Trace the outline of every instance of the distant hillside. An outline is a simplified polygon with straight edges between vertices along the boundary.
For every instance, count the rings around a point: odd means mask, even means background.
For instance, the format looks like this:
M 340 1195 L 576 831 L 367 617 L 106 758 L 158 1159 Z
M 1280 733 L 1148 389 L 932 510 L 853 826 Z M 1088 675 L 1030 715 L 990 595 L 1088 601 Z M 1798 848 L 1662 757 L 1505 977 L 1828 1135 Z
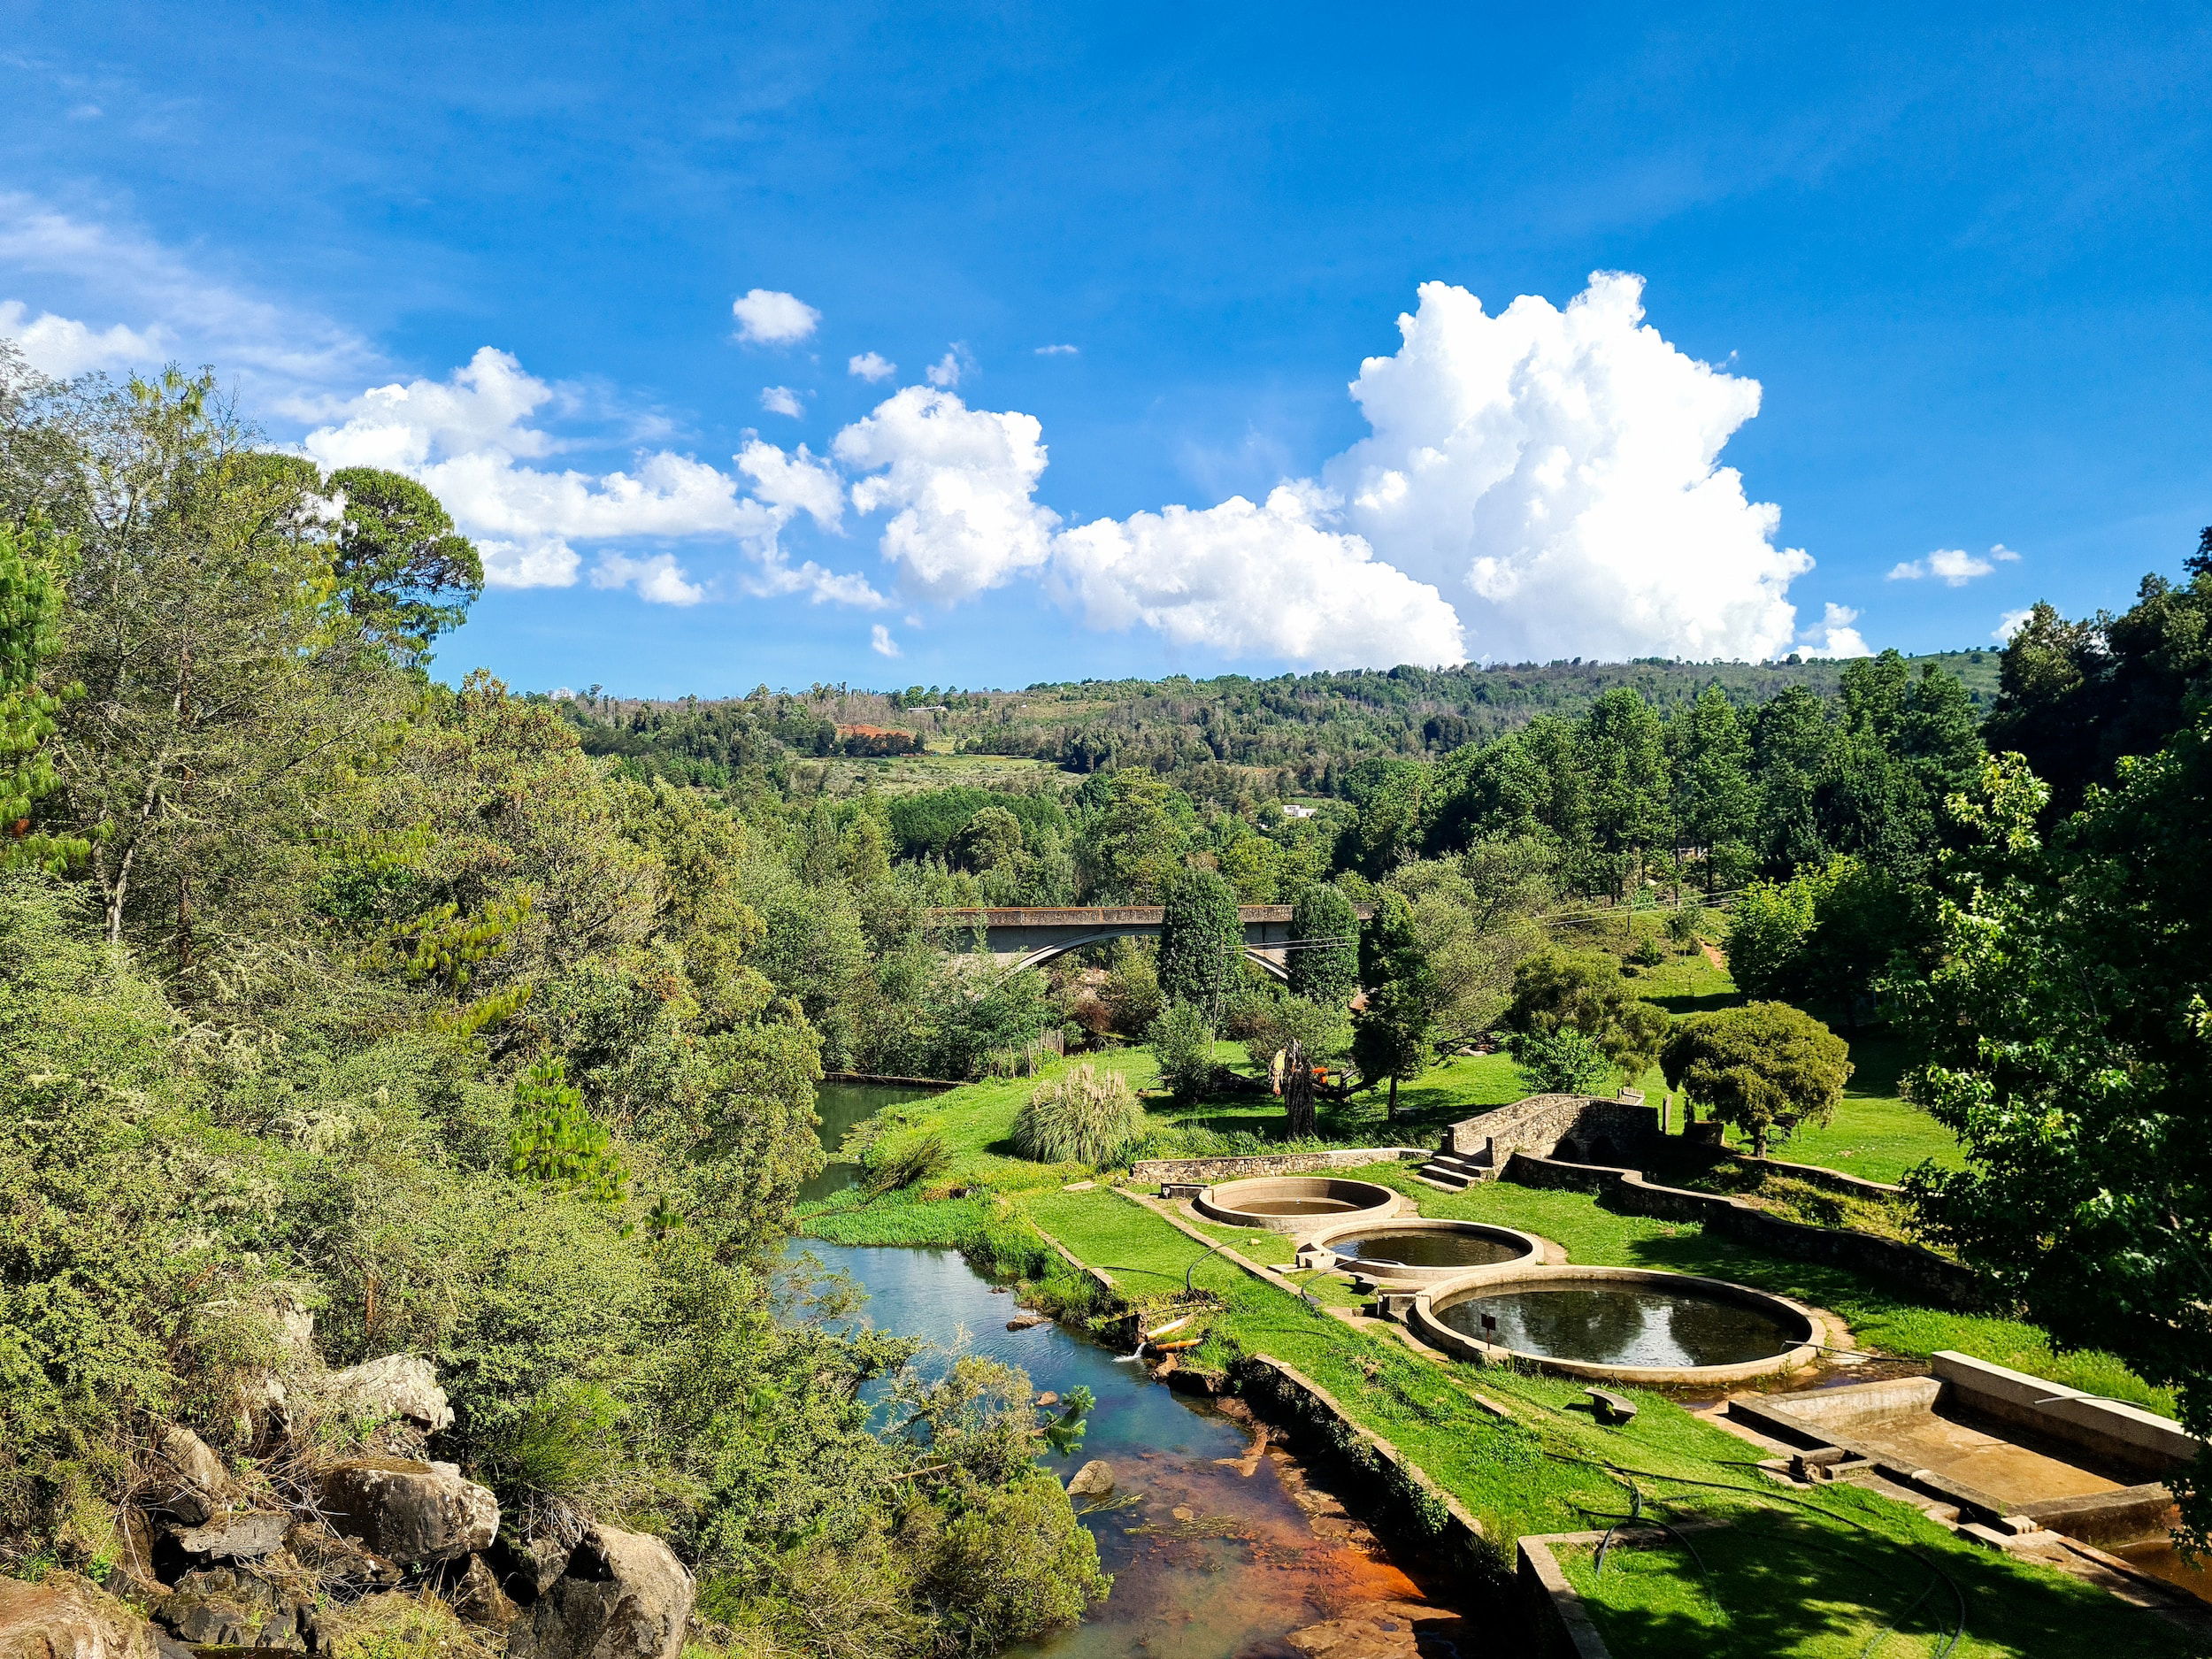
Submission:
M 933 754 L 1017 758 L 1074 773 L 1137 765 L 1186 777 L 1224 767 L 1244 774 L 1241 786 L 1329 793 L 1340 771 L 1371 755 L 1436 755 L 1515 729 L 1540 714 L 1576 715 L 1606 690 L 1630 686 L 1665 710 L 1717 683 L 1739 705 L 1763 702 L 1792 684 L 1833 696 L 1843 665 L 1828 661 L 1699 664 L 1650 659 L 1623 664 L 1568 662 L 1434 670 L 1414 667 L 1252 679 L 1241 676 L 1041 684 L 1017 692 L 918 687 L 880 693 L 833 685 L 715 700 L 643 701 L 588 695 L 563 704 L 593 752 L 627 757 L 638 770 L 708 785 L 726 784 L 748 765 L 779 772 L 799 761 L 828 763 L 856 784 L 881 773 L 885 781 L 943 767 L 879 758 L 884 740 L 856 741 L 855 728 L 912 733 Z M 1907 659 L 1941 666 L 1963 680 L 1978 709 L 1986 710 L 1996 693 L 1999 652 L 1977 649 Z

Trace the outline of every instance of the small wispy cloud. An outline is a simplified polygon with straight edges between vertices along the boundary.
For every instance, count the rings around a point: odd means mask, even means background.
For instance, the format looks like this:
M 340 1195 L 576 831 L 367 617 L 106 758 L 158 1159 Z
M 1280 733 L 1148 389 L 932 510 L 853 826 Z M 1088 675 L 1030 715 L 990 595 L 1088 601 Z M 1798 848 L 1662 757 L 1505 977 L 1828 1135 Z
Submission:
M 1072 356 L 1079 354 L 1079 348 L 1072 344 L 1064 343 L 1056 343 L 1041 346 L 1035 349 L 1035 355 L 1043 356 Z
M 951 389 L 960 383 L 964 374 L 973 368 L 973 357 L 963 344 L 956 342 L 947 349 L 941 358 L 924 372 L 930 384 L 942 389 Z
M 901 649 L 887 626 L 879 623 L 872 626 L 871 635 L 871 649 L 876 653 L 887 658 L 895 658 L 901 656 Z
M 1851 658 L 1872 656 L 1872 652 L 1855 626 L 1861 613 L 1853 608 L 1830 602 L 1825 604 L 1822 624 L 1808 632 L 1806 643 L 1799 645 L 1799 653 L 1807 657 L 1827 658 Z
M 704 589 L 690 581 L 672 555 L 664 552 L 640 560 L 614 550 L 601 554 L 591 573 L 592 587 L 603 589 L 631 588 L 649 603 L 686 607 L 700 603 L 704 597 Z
M 768 412 L 795 418 L 803 416 L 804 409 L 800 395 L 791 388 L 782 386 L 772 386 L 763 388 L 760 394 L 760 404 Z
M 1920 559 L 1900 562 L 1888 572 L 1887 580 L 1938 580 L 1951 587 L 1961 587 L 1974 579 L 1992 573 L 2000 563 L 2017 562 L 2021 556 L 2000 543 L 1993 546 L 1985 556 L 1961 549 L 1934 549 Z
M 871 350 L 849 357 L 848 371 L 849 374 L 872 383 L 885 380 L 896 373 L 896 365 L 876 351 Z

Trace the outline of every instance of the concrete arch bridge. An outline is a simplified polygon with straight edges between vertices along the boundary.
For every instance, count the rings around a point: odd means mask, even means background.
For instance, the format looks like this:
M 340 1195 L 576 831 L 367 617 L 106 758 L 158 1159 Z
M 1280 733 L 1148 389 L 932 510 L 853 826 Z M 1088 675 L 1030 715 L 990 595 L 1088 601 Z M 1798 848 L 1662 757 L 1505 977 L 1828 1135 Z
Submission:
M 1124 937 L 1158 936 L 1164 912 L 1162 906 L 1094 907 L 945 908 L 928 912 L 932 928 L 954 933 L 981 934 L 983 948 L 1008 972 L 1040 965 L 1072 950 Z M 1240 905 L 1244 956 L 1279 979 L 1286 979 L 1291 952 L 1324 942 L 1294 938 L 1290 905 Z M 1371 915 L 1371 905 L 1354 907 L 1363 921 Z

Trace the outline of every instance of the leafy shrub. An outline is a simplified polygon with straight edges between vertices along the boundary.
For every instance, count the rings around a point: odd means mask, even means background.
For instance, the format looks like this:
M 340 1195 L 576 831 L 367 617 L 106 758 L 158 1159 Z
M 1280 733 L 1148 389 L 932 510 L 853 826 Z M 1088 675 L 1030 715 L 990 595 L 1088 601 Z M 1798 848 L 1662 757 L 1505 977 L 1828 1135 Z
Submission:
M 1686 905 L 1670 913 L 1665 925 L 1666 935 L 1670 941 L 1685 952 L 1694 950 L 1698 947 L 1707 918 L 1703 908 L 1694 905 Z
M 1592 1094 L 1610 1082 L 1614 1067 L 1605 1052 L 1595 1041 L 1571 1025 L 1563 1025 L 1553 1031 L 1516 1033 L 1509 1043 L 1522 1085 L 1532 1093 Z
M 576 1193 L 606 1204 L 619 1201 L 627 1172 L 622 1157 L 611 1146 L 609 1132 L 586 1109 L 580 1091 L 567 1080 L 564 1061 L 557 1057 L 538 1064 L 517 1083 L 508 1164 L 510 1172 L 524 1181 Z
M 495 1491 L 508 1504 L 536 1499 L 578 1499 L 606 1482 L 619 1463 L 619 1446 L 613 1432 L 626 1413 L 623 1403 L 603 1387 L 588 1382 L 558 1383 L 537 1394 L 519 1418 L 488 1438 L 480 1459 Z
M 1213 1085 L 1220 1070 L 1214 1057 L 1215 1029 L 1202 1010 L 1189 1002 L 1179 1002 L 1168 1004 L 1149 1027 L 1146 1036 L 1155 1056 L 1161 1082 L 1178 1101 L 1195 1100 Z
M 1640 934 L 1630 954 L 1629 959 L 1639 965 L 1647 967 L 1661 965 L 1667 958 L 1669 953 L 1660 933 L 1644 933 Z
M 1095 1166 L 1106 1163 L 1118 1151 L 1145 1134 L 1149 1124 L 1128 1082 L 1120 1073 L 1081 1064 L 1048 1080 L 1034 1091 L 1017 1118 L 1011 1133 L 1015 1148 L 1023 1156 L 1046 1163 L 1075 1162 Z

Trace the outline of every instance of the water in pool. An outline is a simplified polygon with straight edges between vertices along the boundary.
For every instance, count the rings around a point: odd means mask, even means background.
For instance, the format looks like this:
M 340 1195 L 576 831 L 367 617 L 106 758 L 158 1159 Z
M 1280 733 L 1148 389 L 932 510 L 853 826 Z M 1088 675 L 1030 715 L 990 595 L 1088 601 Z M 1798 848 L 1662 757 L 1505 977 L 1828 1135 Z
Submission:
M 1530 1355 L 1631 1366 L 1678 1367 L 1729 1364 L 1770 1357 L 1793 1347 L 1793 1340 L 1778 1321 L 1756 1310 L 1694 1294 L 1621 1286 L 1514 1288 L 1454 1302 L 1440 1311 L 1441 1321 L 1458 1332 Z M 1482 1313 L 1491 1313 L 1498 1322 L 1494 1334 L 1485 1333 L 1479 1320 Z
M 1242 1213 L 1292 1217 L 1340 1213 L 1355 1210 L 1360 1206 L 1349 1201 L 1320 1197 L 1231 1202 L 1228 1206 Z
M 1339 1256 L 1422 1268 L 1488 1265 L 1516 1259 L 1525 1252 L 1517 1244 L 1478 1234 L 1437 1229 L 1380 1230 L 1355 1238 L 1332 1240 L 1328 1248 Z
M 1129 1504 L 1086 1517 L 1116 1584 L 1110 1599 L 1079 1625 L 1016 1653 L 1016 1659 L 1299 1659 L 1342 1640 L 1348 1652 L 1454 1659 L 1460 1623 L 1447 1609 L 1432 1604 L 1359 1525 L 1299 1466 L 1226 1409 L 1177 1393 L 1101 1348 L 1053 1325 L 1010 1333 L 1004 1324 L 1018 1309 L 950 1250 L 838 1247 L 800 1239 L 791 1246 L 851 1275 L 871 1293 L 864 1316 L 887 1329 L 952 1345 L 1025 1369 L 1035 1387 L 1064 1394 L 1078 1385 L 1090 1387 L 1097 1402 L 1082 1448 L 1046 1465 L 1063 1479 L 1091 1457 L 1108 1461 Z M 1494 1645 L 1480 1649 L 1504 1658 L 1522 1649 Z

